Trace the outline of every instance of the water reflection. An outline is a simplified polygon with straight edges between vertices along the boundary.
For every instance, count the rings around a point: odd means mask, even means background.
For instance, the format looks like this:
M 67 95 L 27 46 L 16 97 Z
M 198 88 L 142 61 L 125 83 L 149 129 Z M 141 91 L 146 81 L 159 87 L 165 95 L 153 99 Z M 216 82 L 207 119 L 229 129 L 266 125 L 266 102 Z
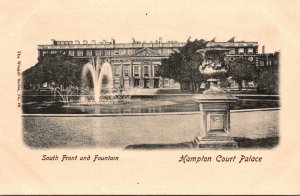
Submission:
M 135 113 L 155 113 L 178 112 L 193 112 L 199 110 L 198 104 L 193 99 L 189 97 L 179 98 L 174 97 L 164 98 L 155 97 L 151 98 L 139 98 L 133 99 L 128 103 L 123 103 L 108 105 L 88 105 L 70 104 L 66 104 L 52 100 L 47 97 L 32 96 L 30 97 L 23 97 L 23 113 L 28 114 L 102 114 Z M 239 99 L 237 103 L 232 104 L 230 107 L 232 110 L 245 109 L 268 108 L 274 108 L 279 107 L 279 100 L 247 99 Z

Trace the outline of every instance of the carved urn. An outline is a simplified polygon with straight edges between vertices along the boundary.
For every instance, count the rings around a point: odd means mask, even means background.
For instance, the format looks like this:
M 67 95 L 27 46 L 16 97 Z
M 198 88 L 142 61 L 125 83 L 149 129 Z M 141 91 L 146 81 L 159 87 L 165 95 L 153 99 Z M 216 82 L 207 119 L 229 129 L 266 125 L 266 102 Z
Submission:
M 217 48 L 211 48 L 201 49 L 196 52 L 198 52 L 202 54 L 203 58 L 204 59 L 202 63 L 199 67 L 199 70 L 202 75 L 208 76 L 209 79 L 207 80 L 210 84 L 210 88 L 205 91 L 204 90 L 204 94 L 211 93 L 223 93 L 220 89 L 218 84 L 219 80 L 218 78 L 227 73 L 229 67 L 228 65 L 228 61 L 226 57 L 226 51 L 227 53 L 230 49 L 219 47 L 215 47 Z

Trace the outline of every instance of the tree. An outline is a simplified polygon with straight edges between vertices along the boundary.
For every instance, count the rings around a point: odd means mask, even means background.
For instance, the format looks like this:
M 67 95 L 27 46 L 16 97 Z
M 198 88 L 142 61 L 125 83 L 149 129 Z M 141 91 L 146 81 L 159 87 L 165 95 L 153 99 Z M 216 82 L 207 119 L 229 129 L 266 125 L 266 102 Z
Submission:
M 261 93 L 272 94 L 278 94 L 279 84 L 279 79 L 278 75 L 279 75 L 278 69 L 273 67 L 274 68 L 269 68 L 262 71 L 260 74 L 259 79 L 258 77 L 257 91 Z
M 87 59 L 82 59 L 74 58 L 68 55 L 59 53 L 57 54 L 48 54 L 41 58 L 38 63 L 34 66 L 23 72 L 23 82 L 25 89 L 30 84 L 42 84 L 46 82 L 50 83 L 54 83 L 58 86 L 62 85 L 64 87 L 71 85 L 75 86 L 79 86 L 81 82 L 80 77 L 81 79 L 81 74 L 83 65 L 87 63 Z
M 258 76 L 258 71 L 256 68 L 255 64 L 252 63 L 246 59 L 238 59 L 231 62 L 229 62 L 229 66 L 228 75 L 232 77 L 232 79 L 236 81 L 237 82 L 239 86 L 239 90 L 241 90 L 242 86 L 242 82 L 244 81 L 248 82 L 252 81 L 256 81 Z
M 23 88 L 25 89 L 29 89 L 31 84 L 40 84 L 44 83 L 43 77 L 43 73 L 41 64 L 38 62 L 36 65 L 24 71 L 23 71 L 22 75 L 23 83 Z
M 205 48 L 207 42 L 204 39 L 198 40 L 197 39 L 193 41 L 188 40 L 186 45 L 182 48 L 181 48 L 179 52 L 176 52 L 170 55 L 169 59 L 163 59 L 160 67 L 159 65 L 159 74 L 163 77 L 167 78 L 171 78 L 180 83 L 181 89 L 188 89 L 194 92 L 198 92 L 200 89 L 201 83 L 205 81 L 206 77 L 200 74 L 199 69 L 199 65 L 203 62 L 203 58 L 201 54 L 196 52 L 198 49 Z

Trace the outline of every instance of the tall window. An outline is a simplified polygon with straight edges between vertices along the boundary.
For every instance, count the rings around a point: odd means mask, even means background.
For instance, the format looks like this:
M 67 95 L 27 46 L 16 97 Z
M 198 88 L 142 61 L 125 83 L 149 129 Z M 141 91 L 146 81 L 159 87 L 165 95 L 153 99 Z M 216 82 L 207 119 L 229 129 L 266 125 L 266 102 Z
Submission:
M 154 67 L 154 71 L 155 77 L 159 77 L 158 68 L 158 66 L 156 64 Z
M 253 54 L 253 48 L 248 48 L 248 54 Z
M 129 66 L 128 65 L 124 65 L 124 76 L 129 76 Z
M 92 50 L 87 50 L 86 53 L 87 56 L 92 56 Z
M 70 56 L 74 56 L 74 50 L 70 50 L 69 53 Z
M 120 86 L 120 80 L 118 79 L 116 80 L 114 80 L 114 84 L 115 88 L 121 87 Z
M 165 55 L 169 54 L 168 53 L 168 49 L 163 48 L 162 50 L 162 54 Z
M 238 54 L 244 54 L 244 48 L 239 48 L 238 50 Z
M 229 51 L 229 54 L 235 54 L 235 49 L 233 49 Z
M 124 54 L 124 50 L 122 49 L 119 50 L 119 55 L 123 55 Z
M 101 50 L 96 50 L 95 53 L 96 56 L 101 56 Z
M 77 56 L 83 56 L 83 50 L 78 50 L 77 52 Z
M 101 56 L 101 50 L 96 50 L 95 53 L 96 56 Z
M 110 50 L 105 50 L 105 56 L 109 56 L 110 54 Z
M 139 76 L 139 66 L 134 66 L 134 76 Z
M 115 71 L 115 75 L 114 73 L 115 76 L 120 76 L 121 74 L 121 69 L 120 65 L 115 65 L 114 67 Z
M 149 66 L 144 66 L 144 76 L 149 76 Z

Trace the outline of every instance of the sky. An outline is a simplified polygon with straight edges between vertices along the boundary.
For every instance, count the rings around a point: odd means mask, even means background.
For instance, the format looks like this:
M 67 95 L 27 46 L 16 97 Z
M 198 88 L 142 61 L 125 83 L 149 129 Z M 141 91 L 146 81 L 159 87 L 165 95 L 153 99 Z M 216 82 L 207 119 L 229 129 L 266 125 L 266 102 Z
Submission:
M 298 32 L 289 31 L 297 24 L 295 16 L 290 13 L 298 12 L 299 1 L 290 1 L 279 4 L 274 1 L 235 1 L 231 0 L 225 1 L 210 1 L 190 0 L 186 1 L 176 0 L 141 0 L 137 1 L 101 0 L 72 1 L 68 0 L 53 1 L 47 0 L 30 0 L 26 1 L 15 1 L 19 3 L 1 2 L 1 7 L 4 8 L 0 19 L 1 33 L 6 37 L 1 42 L 22 51 L 22 71 L 37 63 L 37 44 L 51 44 L 51 39 L 62 40 L 85 40 L 108 41 L 113 38 L 120 43 L 130 42 L 132 37 L 139 41 L 154 41 L 161 37 L 165 41 L 173 40 L 180 41 L 185 41 L 189 38 L 210 40 L 216 36 L 216 41 L 226 41 L 235 36 L 237 41 L 241 40 L 248 41 L 258 41 L 260 46 L 259 51 L 261 53 L 261 46 L 265 44 L 267 53 L 281 50 L 282 38 L 286 36 L 295 36 Z

